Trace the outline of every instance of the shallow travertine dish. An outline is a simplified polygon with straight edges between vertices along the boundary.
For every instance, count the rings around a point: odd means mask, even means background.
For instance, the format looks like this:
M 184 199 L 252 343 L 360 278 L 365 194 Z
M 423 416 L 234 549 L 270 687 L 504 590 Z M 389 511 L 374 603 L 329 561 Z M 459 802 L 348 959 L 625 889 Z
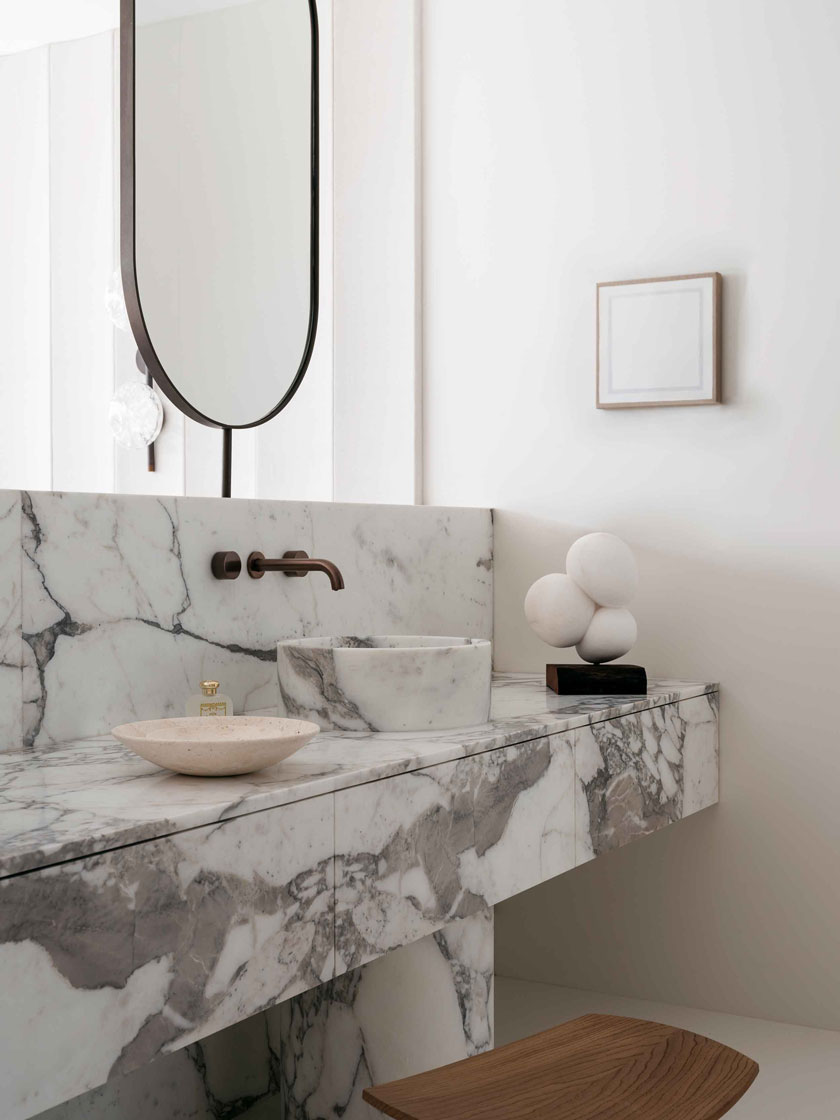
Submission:
M 164 768 L 183 774 L 198 776 L 227 776 L 251 773 L 283 761 L 307 744 L 320 730 L 313 722 L 277 717 L 235 716 L 231 717 L 185 717 L 151 720 L 121 725 L 112 730 L 113 736 L 143 758 Z

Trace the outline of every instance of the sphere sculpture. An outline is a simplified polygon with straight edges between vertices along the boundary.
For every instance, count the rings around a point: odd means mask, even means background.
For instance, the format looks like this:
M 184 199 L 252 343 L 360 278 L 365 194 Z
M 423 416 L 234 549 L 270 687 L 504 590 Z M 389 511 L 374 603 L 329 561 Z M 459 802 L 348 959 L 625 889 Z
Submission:
M 524 608 L 527 621 L 538 636 L 548 644 L 557 647 L 574 646 L 582 660 L 595 664 L 609 662 L 629 652 L 637 638 L 636 621 L 627 607 L 638 587 L 638 573 L 635 559 L 629 547 L 618 536 L 598 531 L 579 538 L 569 549 L 566 559 L 566 574 L 555 573 L 544 576 L 533 584 L 526 595 Z

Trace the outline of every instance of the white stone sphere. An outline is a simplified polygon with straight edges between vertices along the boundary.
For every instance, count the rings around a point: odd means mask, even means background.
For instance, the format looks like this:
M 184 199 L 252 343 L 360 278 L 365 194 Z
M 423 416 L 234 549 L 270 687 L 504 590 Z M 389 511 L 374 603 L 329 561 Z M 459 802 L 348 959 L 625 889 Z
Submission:
M 533 584 L 526 595 L 524 606 L 525 616 L 530 626 L 543 641 L 555 647 L 566 647 L 574 645 L 582 639 L 593 618 L 596 608 L 595 602 L 567 575 L 554 573 L 542 577 Z
M 597 532 L 580 537 L 570 548 L 566 558 L 566 568 L 568 575 L 601 607 L 622 607 L 631 601 L 638 587 L 638 571 L 635 559 L 628 545 L 613 533 Z
M 595 611 L 592 620 L 583 637 L 576 645 L 577 652 L 583 660 L 593 663 L 609 662 L 629 652 L 637 640 L 637 625 L 634 616 L 625 608 L 600 607 Z

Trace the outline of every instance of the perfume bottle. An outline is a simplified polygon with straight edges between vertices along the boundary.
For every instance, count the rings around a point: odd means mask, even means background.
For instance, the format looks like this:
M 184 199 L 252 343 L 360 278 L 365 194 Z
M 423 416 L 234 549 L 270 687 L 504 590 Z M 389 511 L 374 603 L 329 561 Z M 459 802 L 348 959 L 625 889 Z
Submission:
M 214 681 L 200 681 L 201 694 L 192 696 L 188 700 L 186 706 L 186 716 L 233 716 L 233 705 L 229 697 L 219 692 L 219 681 Z

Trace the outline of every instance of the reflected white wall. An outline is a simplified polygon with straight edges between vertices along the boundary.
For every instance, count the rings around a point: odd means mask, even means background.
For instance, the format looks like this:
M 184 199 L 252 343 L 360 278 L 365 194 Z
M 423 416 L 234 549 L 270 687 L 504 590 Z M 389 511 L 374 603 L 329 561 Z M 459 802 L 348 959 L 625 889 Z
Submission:
M 15 174 L 0 173 L 0 240 L 4 261 L 0 266 L 0 375 L 3 384 L 0 405 L 0 485 L 8 488 L 27 484 L 40 489 L 51 486 L 50 406 L 49 393 L 50 381 L 49 178 L 49 52 L 44 49 L 0 57 L 0 150 L 5 168 L 15 167 Z
M 108 409 L 114 386 L 114 330 L 105 305 L 105 293 L 114 268 L 115 248 L 112 215 L 115 207 L 114 176 L 115 78 L 111 32 L 49 47 L 50 155 L 51 386 L 53 486 L 66 490 L 93 491 L 113 489 L 115 447 L 108 425 Z

